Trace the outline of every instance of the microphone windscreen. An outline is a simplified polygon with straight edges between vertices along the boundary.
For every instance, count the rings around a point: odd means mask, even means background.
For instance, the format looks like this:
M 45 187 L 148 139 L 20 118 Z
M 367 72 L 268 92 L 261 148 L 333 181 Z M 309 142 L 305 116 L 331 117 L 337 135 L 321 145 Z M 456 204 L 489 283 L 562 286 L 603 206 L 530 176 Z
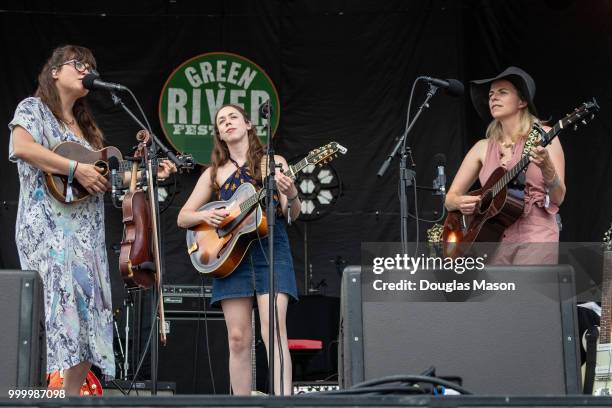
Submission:
M 434 162 L 436 162 L 436 165 L 439 166 L 445 166 L 446 164 L 446 158 L 444 154 L 440 153 L 439 153 L 434 156 Z
M 92 72 L 85 75 L 82 80 L 83 85 L 86 89 L 93 90 L 94 88 L 94 81 L 100 77 L 95 73 Z
M 463 83 L 455 79 L 447 79 L 449 85 L 446 91 L 447 94 L 453 96 L 460 96 L 464 94 L 464 87 Z
M 109 169 L 112 170 L 119 170 L 120 164 L 119 166 L 119 161 L 116 156 L 111 156 L 108 160 Z

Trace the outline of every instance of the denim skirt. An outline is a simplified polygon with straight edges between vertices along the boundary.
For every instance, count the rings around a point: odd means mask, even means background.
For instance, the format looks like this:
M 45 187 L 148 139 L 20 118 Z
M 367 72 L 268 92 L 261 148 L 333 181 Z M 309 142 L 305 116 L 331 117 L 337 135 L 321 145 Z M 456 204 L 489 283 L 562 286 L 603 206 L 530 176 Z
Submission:
M 257 294 L 264 294 L 269 293 L 269 265 L 267 260 L 268 254 L 268 237 L 252 241 L 242 261 L 230 275 L 224 278 L 213 278 L 212 298 L 211 303 L 216 306 L 222 299 L 234 298 L 251 297 Z M 291 302 L 298 299 L 295 275 L 289 242 L 284 218 L 277 218 L 274 229 L 274 258 L 275 290 L 279 293 L 288 294 Z

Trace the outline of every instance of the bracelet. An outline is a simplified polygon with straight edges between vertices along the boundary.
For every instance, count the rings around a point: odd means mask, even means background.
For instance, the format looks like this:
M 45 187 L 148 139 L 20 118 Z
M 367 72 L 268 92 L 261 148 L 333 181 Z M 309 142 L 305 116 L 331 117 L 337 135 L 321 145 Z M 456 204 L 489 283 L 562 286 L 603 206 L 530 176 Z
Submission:
M 288 202 L 292 202 L 297 199 L 299 194 L 297 192 L 296 195 L 292 198 L 287 197 L 289 198 L 287 198 L 288 200 Z
M 73 200 L 73 196 L 72 185 L 74 177 L 74 173 L 78 162 L 74 161 L 75 160 L 70 160 L 69 163 L 68 178 L 66 187 L 65 202 L 70 204 Z
M 68 180 L 68 184 L 72 184 L 74 177 L 74 173 L 76 169 L 76 164 L 77 162 L 73 160 L 71 160 L 69 161 Z

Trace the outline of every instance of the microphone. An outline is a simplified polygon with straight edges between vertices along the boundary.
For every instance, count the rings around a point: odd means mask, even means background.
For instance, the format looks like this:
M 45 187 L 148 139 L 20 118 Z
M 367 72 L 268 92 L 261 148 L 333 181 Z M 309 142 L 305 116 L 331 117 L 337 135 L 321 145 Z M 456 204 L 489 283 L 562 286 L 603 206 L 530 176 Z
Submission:
M 445 196 L 446 192 L 446 182 L 445 169 L 446 159 L 445 154 L 439 153 L 434 156 L 434 159 L 437 163 L 437 175 L 433 182 L 433 188 L 437 190 L 434 194 L 439 195 Z
M 84 76 L 82 80 L 83 85 L 86 89 L 90 90 L 101 89 L 111 91 L 125 91 L 129 89 L 122 85 L 110 82 L 106 82 L 100 79 L 99 75 L 95 72 L 91 72 Z
M 118 174 L 118 170 L 120 166 L 119 161 L 116 156 L 111 156 L 108 161 L 109 168 L 111 171 L 111 179 L 112 193 L 113 202 L 117 198 L 118 194 L 118 187 L 121 187 L 120 178 Z
M 446 93 L 451 96 L 459 96 L 463 95 L 464 91 L 464 87 L 463 83 L 455 79 L 446 79 L 446 80 L 429 77 L 423 77 L 424 80 L 429 83 L 438 87 L 445 89 Z
M 269 119 L 272 113 L 272 107 L 270 103 L 270 100 L 268 99 L 260 105 L 259 110 L 259 112 L 260 116 L 266 119 Z

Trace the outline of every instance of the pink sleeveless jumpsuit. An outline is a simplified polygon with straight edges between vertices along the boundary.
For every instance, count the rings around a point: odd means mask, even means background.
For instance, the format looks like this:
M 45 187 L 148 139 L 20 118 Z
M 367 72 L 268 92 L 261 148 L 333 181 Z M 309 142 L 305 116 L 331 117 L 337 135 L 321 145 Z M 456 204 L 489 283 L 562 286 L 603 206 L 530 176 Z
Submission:
M 502 237 L 499 250 L 490 262 L 496 264 L 544 264 L 557 263 L 558 251 L 559 231 L 555 215 L 558 211 L 558 206 L 551 202 L 546 206 L 547 199 L 544 180 L 541 170 L 534 164 L 528 164 L 525 181 L 525 207 L 522 216 L 513 224 L 506 229 Z M 501 151 L 499 143 L 489 138 L 485 162 L 479 173 L 480 184 L 484 184 L 495 169 L 501 166 L 508 170 L 520 160 L 526 139 L 523 139 L 514 146 L 512 158 L 503 165 L 501 161 Z

